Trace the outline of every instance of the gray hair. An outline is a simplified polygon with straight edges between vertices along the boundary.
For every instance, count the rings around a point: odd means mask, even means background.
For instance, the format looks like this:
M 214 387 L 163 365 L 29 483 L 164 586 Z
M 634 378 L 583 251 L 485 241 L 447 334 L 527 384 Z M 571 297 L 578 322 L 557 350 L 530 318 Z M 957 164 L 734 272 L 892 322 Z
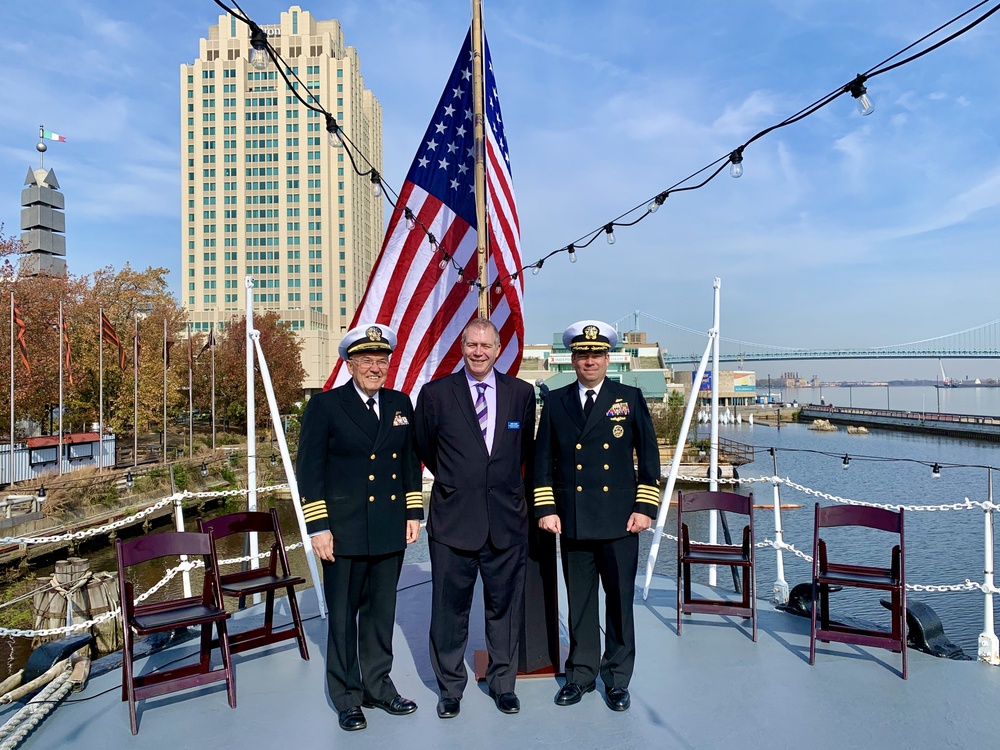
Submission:
M 501 341 L 499 331 L 493 322 L 486 318 L 478 317 L 471 320 L 462 331 L 461 340 L 463 347 L 467 341 L 467 333 L 472 330 L 477 330 L 483 332 L 492 331 L 495 341 L 495 345 L 499 348 Z

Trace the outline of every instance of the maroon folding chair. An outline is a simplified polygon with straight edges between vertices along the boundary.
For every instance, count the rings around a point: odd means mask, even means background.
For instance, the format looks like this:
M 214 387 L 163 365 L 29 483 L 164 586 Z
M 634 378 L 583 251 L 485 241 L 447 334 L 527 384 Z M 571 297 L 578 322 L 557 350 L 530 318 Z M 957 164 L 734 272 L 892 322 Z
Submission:
M 205 533 L 165 532 L 128 541 L 116 540 L 124 645 L 122 676 L 122 701 L 128 701 L 133 736 L 138 733 L 136 701 L 164 694 L 220 681 L 226 681 L 229 706 L 236 708 L 235 677 L 232 669 L 226 621 L 230 616 L 223 608 L 214 542 L 211 535 Z M 134 593 L 134 586 L 128 575 L 130 567 L 163 557 L 178 558 L 181 554 L 204 559 L 204 584 L 200 595 L 183 598 L 167 599 L 137 603 Z M 188 627 L 201 627 L 200 647 L 197 663 L 141 675 L 135 674 L 134 657 L 134 640 L 138 636 L 181 629 Z M 217 629 L 222 668 L 211 669 L 212 625 Z
M 896 511 L 865 506 L 840 506 L 820 507 L 817 502 L 815 510 L 813 557 L 813 582 L 810 645 L 810 665 L 815 663 L 816 639 L 826 642 L 835 641 L 849 644 L 884 648 L 902 654 L 902 679 L 907 678 L 906 641 L 906 607 L 904 533 L 903 509 Z M 893 545 L 889 568 L 829 562 L 827 542 L 820 537 L 821 529 L 831 527 L 862 527 L 884 531 L 898 536 L 898 544 Z M 891 632 L 850 626 L 830 621 L 829 590 L 831 586 L 871 589 L 890 592 Z M 819 627 L 817 627 L 817 602 L 819 606 Z
M 739 616 L 752 619 L 752 640 L 757 641 L 757 629 L 754 562 L 753 495 L 746 496 L 724 491 L 687 493 L 678 493 L 677 526 L 678 530 L 677 633 L 681 634 L 682 615 L 695 613 Z M 747 524 L 743 529 L 741 545 L 691 542 L 689 529 L 683 518 L 693 512 L 711 510 L 747 516 Z M 691 565 L 713 565 L 736 567 L 742 570 L 742 600 L 694 598 L 691 589 Z
M 241 598 L 256 594 L 265 594 L 265 615 L 262 627 L 232 634 L 230 638 L 232 654 L 293 638 L 297 640 L 302 659 L 308 660 L 309 656 L 294 587 L 305 582 L 304 578 L 291 575 L 276 510 L 272 508 L 269 512 L 237 512 L 208 520 L 198 519 L 200 530 L 212 534 L 216 540 L 235 534 L 261 533 L 270 534 L 273 540 L 267 567 L 253 568 L 220 576 L 221 591 L 225 596 Z M 277 630 L 273 627 L 274 594 L 285 588 L 292 619 L 290 625 Z

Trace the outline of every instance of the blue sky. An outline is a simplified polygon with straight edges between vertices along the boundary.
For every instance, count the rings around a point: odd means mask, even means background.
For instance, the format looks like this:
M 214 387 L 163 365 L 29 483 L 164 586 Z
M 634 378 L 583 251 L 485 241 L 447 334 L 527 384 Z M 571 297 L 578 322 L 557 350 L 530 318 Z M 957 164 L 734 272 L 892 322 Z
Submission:
M 921 60 L 868 82 L 877 112 L 862 119 L 849 97 L 752 145 L 745 154 L 745 176 L 735 181 L 725 173 L 704 189 L 671 197 L 659 212 L 633 229 L 619 229 L 613 248 L 599 238 L 572 266 L 563 254 L 526 281 L 527 341 L 544 342 L 570 322 L 583 318 L 618 319 L 636 309 L 702 331 L 711 324 L 712 277 L 722 277 L 723 336 L 787 346 L 858 346 L 910 341 L 965 329 L 1000 317 L 994 301 L 1000 276 L 994 263 L 1000 231 L 1000 100 L 996 95 L 996 71 L 1000 69 L 999 13 L 973 31 Z M 816 1 L 812 0 L 665 2 L 654 0 L 486 0 L 486 20 L 508 138 L 526 263 L 565 245 L 653 195 L 870 67 L 972 4 L 972 0 Z M 221 12 L 211 0 L 49 0 L 42 12 L 25 2 L 4 9 L 6 53 L 0 61 L 8 105 L 0 109 L 0 216 L 7 234 L 18 234 L 20 185 L 27 167 L 38 163 L 35 146 L 38 123 L 67 136 L 67 144 L 51 143 L 45 163 L 55 169 L 67 198 L 68 264 L 78 275 L 108 264 L 170 267 L 174 290 L 180 286 L 178 73 Z M 366 84 L 383 104 L 386 181 L 400 186 L 469 24 L 466 0 L 344 0 L 302 4 L 317 16 L 341 19 L 347 43 L 358 49 Z M 261 24 L 275 22 L 285 3 L 245 0 L 243 8 Z M 853 377 L 859 366 L 788 365 L 810 375 Z M 655 334 L 666 347 L 689 352 L 698 343 L 660 328 Z M 903 373 L 904 365 L 865 365 L 872 377 Z M 994 377 L 992 364 L 955 367 Z M 905 370 L 934 378 L 936 362 Z

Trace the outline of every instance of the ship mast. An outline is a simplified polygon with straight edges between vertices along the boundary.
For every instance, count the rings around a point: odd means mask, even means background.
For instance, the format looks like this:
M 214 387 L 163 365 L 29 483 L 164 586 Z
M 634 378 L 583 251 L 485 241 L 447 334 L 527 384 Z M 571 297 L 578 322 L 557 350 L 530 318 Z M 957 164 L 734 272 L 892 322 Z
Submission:
M 489 303 L 487 228 L 485 156 L 484 68 L 482 10 L 481 0 L 472 0 L 473 9 L 472 30 L 473 129 L 474 141 L 474 180 L 476 204 L 477 232 L 478 300 L 479 317 L 488 319 L 490 314 Z

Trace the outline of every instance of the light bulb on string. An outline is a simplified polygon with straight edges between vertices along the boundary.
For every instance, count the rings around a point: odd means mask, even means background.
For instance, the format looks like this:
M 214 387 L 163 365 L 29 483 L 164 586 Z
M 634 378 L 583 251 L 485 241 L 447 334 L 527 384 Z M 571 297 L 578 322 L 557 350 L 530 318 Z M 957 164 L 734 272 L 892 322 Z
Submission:
M 941 474 L 941 469 L 940 464 L 936 463 L 932 465 L 932 470 L 931 474 L 932 478 L 940 478 Z
M 742 176 L 743 172 L 743 159 L 742 154 L 743 148 L 742 146 L 730 153 L 729 159 L 731 164 L 730 169 L 730 175 L 734 178 L 738 178 Z
M 415 227 L 415 217 L 409 207 L 404 208 L 404 213 L 407 231 L 412 231 Z
M 379 198 L 382 194 L 382 188 L 380 176 L 377 170 L 372 169 L 370 177 L 372 188 L 372 193 L 374 198 Z
M 443 271 L 447 268 L 450 256 L 445 252 L 442 258 L 438 264 L 438 268 Z
M 267 38 L 265 33 L 258 25 L 251 25 L 251 48 L 249 60 L 253 68 L 257 70 L 265 70 L 270 62 L 270 58 L 267 49 Z
M 327 113 L 326 116 L 326 129 L 329 135 L 329 143 L 332 148 L 342 148 L 344 145 L 343 139 L 341 135 L 341 129 L 335 118 L 331 114 Z
M 540 260 L 532 269 L 532 273 L 537 276 L 540 272 L 545 261 Z
M 613 229 L 614 225 L 613 222 L 608 224 L 604 226 L 604 231 L 606 234 L 607 243 L 610 245 L 614 245 L 616 240 Z
M 847 86 L 847 90 L 855 100 L 858 111 L 863 116 L 867 116 L 873 113 L 875 108 L 867 92 L 867 88 L 864 84 L 866 77 L 859 73 L 858 76 Z
M 849 469 L 850 465 L 850 459 L 849 457 L 846 453 L 843 458 L 842 466 L 844 470 L 845 470 Z
M 571 244 L 567 246 L 567 251 L 569 255 L 569 259 L 571 263 L 577 263 L 577 256 L 575 250 L 575 245 Z
M 655 213 L 668 197 L 668 193 L 664 192 L 656 196 L 653 201 L 649 204 L 648 209 L 648 213 Z
M 494 287 L 494 292 L 498 295 L 502 294 L 503 290 L 501 282 L 497 281 Z

